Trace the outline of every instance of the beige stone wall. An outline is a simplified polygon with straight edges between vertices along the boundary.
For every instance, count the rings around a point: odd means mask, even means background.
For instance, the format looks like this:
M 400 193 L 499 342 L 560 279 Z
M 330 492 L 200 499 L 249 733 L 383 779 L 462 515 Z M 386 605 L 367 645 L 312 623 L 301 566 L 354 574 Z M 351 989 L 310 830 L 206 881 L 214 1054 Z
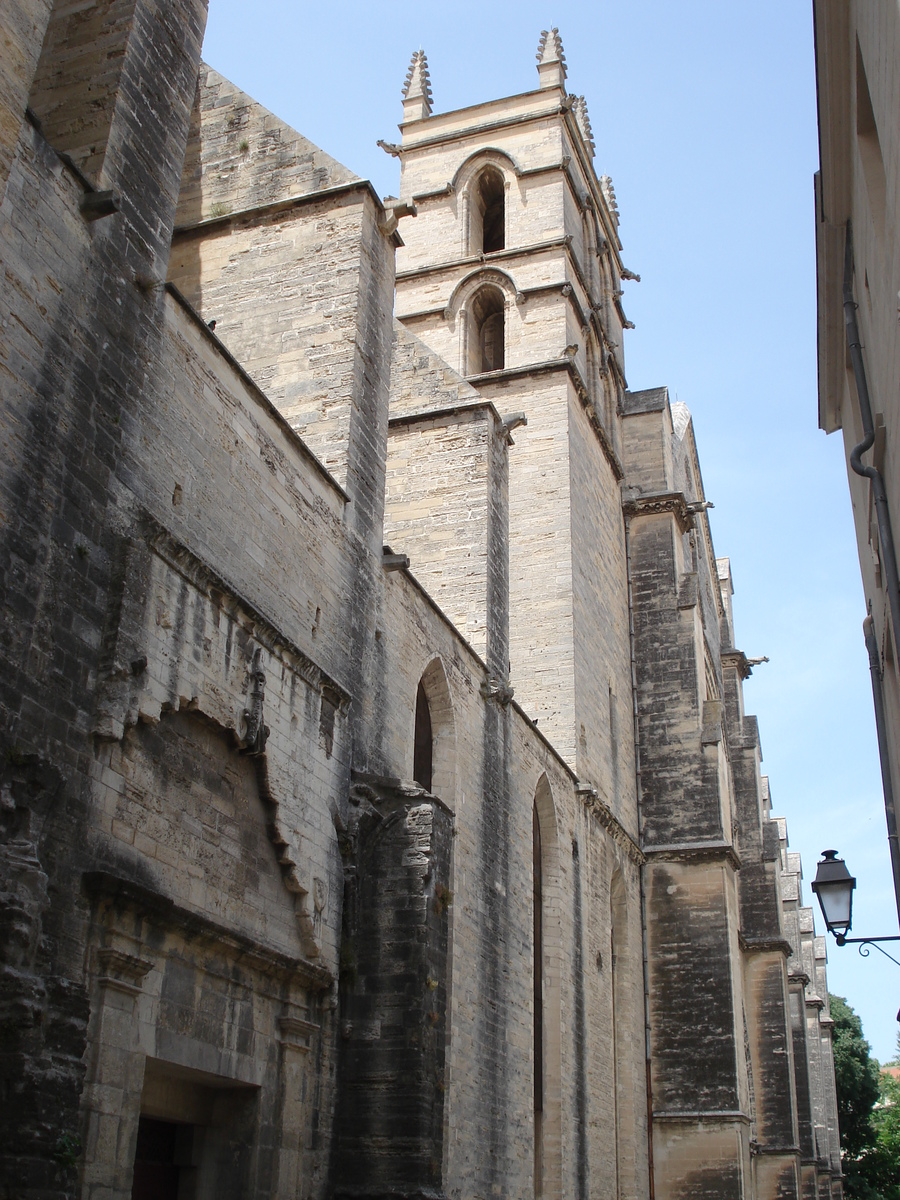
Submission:
M 356 338 L 364 298 L 362 250 L 368 193 L 355 189 L 334 200 L 312 200 L 298 208 L 241 224 L 223 223 L 202 237 L 199 230 L 175 240 L 169 277 L 206 321 L 215 320 L 217 335 L 341 484 L 347 487 L 349 443 L 356 383 Z
M 841 1196 L 840 1152 L 831 1039 L 832 1022 L 828 1013 L 828 992 L 825 974 L 825 941 L 814 936 L 813 910 L 803 905 L 802 884 L 802 867 L 799 854 L 788 850 L 787 824 L 783 818 L 774 818 L 779 834 L 781 869 L 780 880 L 785 932 L 792 949 L 789 971 L 793 990 L 797 991 L 795 1021 L 803 1027 L 795 1041 L 795 1071 L 803 1075 L 797 1086 L 798 1102 L 802 1099 L 807 1107 L 798 1113 L 801 1135 L 801 1160 L 804 1177 L 816 1195 Z M 802 1059 L 797 1052 L 800 1040 L 802 1044 Z
M 389 442 L 386 502 L 385 541 L 397 553 L 407 554 L 416 577 L 482 659 L 493 659 L 507 671 L 507 604 L 503 585 L 495 604 L 500 610 L 491 612 L 490 582 L 492 569 L 502 569 L 506 548 L 506 437 L 493 410 L 481 406 L 417 420 L 393 419 Z M 501 641 L 488 653 L 489 636 Z
M 619 1170 L 639 1189 L 646 1186 L 646 1159 L 638 1149 L 646 1129 L 643 1046 L 639 874 L 624 834 L 616 841 L 576 794 L 572 775 L 548 743 L 531 729 L 513 705 L 505 709 L 480 694 L 485 669 L 423 601 L 417 588 L 400 573 L 387 576 L 385 599 L 385 671 L 392 684 L 384 694 L 383 724 L 392 733 L 387 760 L 403 778 L 411 775 L 412 713 L 418 680 L 435 653 L 440 656 L 453 704 L 453 794 L 441 793 L 456 815 L 452 885 L 452 977 L 447 1076 L 448 1133 L 446 1187 L 450 1196 L 496 1185 L 504 1195 L 531 1191 L 534 1160 L 531 847 L 532 807 L 541 782 L 552 808 L 543 812 L 542 827 L 549 860 L 545 881 L 545 989 L 546 1105 L 544 1155 L 546 1180 L 564 1194 L 577 1194 L 579 1171 L 593 1195 L 615 1197 L 617 1145 L 610 1131 L 620 1127 Z M 625 922 L 618 969 L 624 1010 L 618 1013 L 621 1042 L 617 1098 L 613 1047 L 610 883 L 616 871 L 623 879 Z M 497 781 L 498 764 L 485 757 L 485 731 L 495 719 L 503 728 L 508 784 Z
M 817 259 L 819 327 L 819 426 L 829 432 L 842 429 L 849 485 L 866 606 L 860 608 L 860 620 L 870 611 L 881 656 L 888 727 L 887 751 L 891 766 L 895 807 L 900 815 L 900 688 L 896 645 L 900 631 L 892 627 L 871 484 L 851 470 L 849 455 L 864 435 L 856 387 L 847 354 L 842 302 L 846 222 L 851 221 L 854 260 L 853 293 L 875 432 L 874 447 L 863 456 L 863 463 L 875 466 L 884 476 L 895 539 L 900 515 L 900 333 L 897 316 L 900 281 L 900 232 L 897 221 L 900 192 L 900 123 L 896 118 L 900 80 L 897 63 L 900 52 L 900 10 L 895 2 L 875 5 L 817 0 L 815 10 L 821 167 L 817 180 Z
M 575 688 L 577 752 L 576 767 L 579 777 L 593 786 L 632 832 L 637 835 L 634 789 L 634 766 L 630 642 L 624 634 L 628 627 L 628 600 L 621 500 L 617 481 L 599 446 L 596 434 L 574 389 L 570 385 L 568 434 L 573 560 L 572 598 L 575 646 Z
M 52 5 L 50 0 L 4 0 L 2 7 L 2 63 L 0 67 L 0 200 L 5 190 L 7 180 L 22 122 L 25 107 L 38 61 L 43 40 Z
M 208 66 L 201 64 L 192 116 L 177 217 L 178 226 L 260 207 L 357 181 L 358 177 Z

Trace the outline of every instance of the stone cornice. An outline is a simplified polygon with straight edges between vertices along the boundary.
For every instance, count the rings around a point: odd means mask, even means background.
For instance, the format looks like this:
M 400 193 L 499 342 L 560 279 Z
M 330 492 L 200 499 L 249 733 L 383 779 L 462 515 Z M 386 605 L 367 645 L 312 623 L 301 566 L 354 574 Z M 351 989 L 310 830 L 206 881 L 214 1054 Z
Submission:
M 110 947 L 105 947 L 98 950 L 97 954 L 98 968 L 98 981 L 101 986 L 133 996 L 139 995 L 142 990 L 143 980 L 152 968 L 152 962 Z
M 337 706 L 346 712 L 351 702 L 350 691 L 323 671 L 301 648 L 291 641 L 262 613 L 231 584 L 195 555 L 192 551 L 145 511 L 142 516 L 149 546 L 171 568 L 217 607 L 224 610 L 240 608 L 252 624 L 254 638 L 270 652 L 287 663 L 294 672 L 319 693 L 327 691 Z
M 456 142 L 463 142 L 473 139 L 482 140 L 487 133 L 549 119 L 563 114 L 566 110 L 565 105 L 558 102 L 535 110 L 465 126 L 448 129 L 440 133 L 403 143 L 400 148 L 401 157 L 408 157 L 436 146 Z M 402 133 L 434 120 L 426 117 L 419 120 L 403 122 L 399 127 Z M 466 108 L 436 115 L 445 119 L 484 106 L 476 105 Z M 508 101 L 519 97 L 508 97 Z M 526 96 L 532 93 L 521 93 Z
M 744 652 L 739 650 L 727 650 L 721 652 L 720 656 L 723 667 L 727 666 L 732 667 L 737 671 L 739 677 L 742 681 L 747 679 L 752 673 L 752 668 Z
M 313 452 L 300 435 L 291 426 L 277 407 L 215 334 L 186 298 L 172 282 L 165 282 L 165 290 L 180 307 L 202 335 L 237 374 L 248 389 L 276 421 L 285 436 L 333 490 L 337 492 L 345 504 L 350 502 L 350 496 Z
M 739 944 L 742 951 L 749 954 L 772 952 L 780 953 L 786 958 L 793 956 L 793 948 L 785 938 L 748 937 L 739 931 Z
M 167 896 L 135 882 L 102 870 L 86 872 L 82 877 L 83 886 L 89 896 L 100 899 L 109 899 L 134 909 L 138 914 L 166 929 L 174 929 L 207 942 L 214 948 L 261 973 L 295 980 L 312 991 L 326 991 L 334 984 L 333 976 L 327 968 L 306 959 L 293 957 L 218 922 L 203 914 L 183 907 Z M 122 970 L 122 958 L 131 960 L 132 956 L 118 954 L 115 958 L 107 958 L 107 962 Z M 136 965 L 124 964 L 133 972 L 140 968 Z M 133 964 L 143 965 L 142 960 L 133 959 Z
M 600 420 L 594 407 L 590 402 L 584 381 L 574 361 L 566 357 L 480 374 L 467 377 L 470 384 L 480 390 L 487 385 L 521 378 L 525 376 L 566 371 L 575 387 L 589 420 L 617 482 L 624 478 L 624 469 Z
M 741 861 L 733 846 L 723 841 L 715 841 L 711 840 L 657 845 L 642 844 L 641 849 L 648 861 L 726 861 L 734 870 L 741 869 Z
M 403 426 L 433 420 L 446 422 L 451 419 L 483 413 L 492 413 L 499 424 L 502 424 L 502 419 L 493 401 L 481 399 L 476 401 L 428 409 L 422 409 L 390 417 L 388 423 L 389 431 Z
M 177 226 L 173 229 L 173 241 L 195 236 L 202 236 L 208 232 L 225 232 L 233 223 L 250 221 L 253 217 L 263 220 L 270 217 L 289 213 L 317 202 L 326 201 L 357 192 L 368 193 L 380 211 L 385 209 L 373 186 L 368 180 L 358 179 L 346 183 L 312 192 L 300 194 L 275 201 Z
M 613 839 L 636 865 L 641 866 L 647 861 L 638 845 L 605 802 L 601 800 L 595 788 L 588 786 L 578 785 L 575 790 L 588 812 L 593 815 Z
M 463 267 L 488 266 L 497 262 L 503 262 L 520 257 L 531 257 L 545 253 L 551 250 L 569 248 L 571 241 L 571 236 L 561 236 L 513 248 L 507 248 L 486 254 L 465 255 L 449 260 L 397 272 L 395 278 L 397 284 L 408 280 L 422 278 Z
M 309 1053 L 311 1038 L 318 1034 L 320 1026 L 300 1015 L 293 1006 L 289 1006 L 283 1014 L 278 1018 L 279 1040 L 285 1046 L 293 1048 L 303 1054 Z
M 751 1140 L 750 1147 L 751 1156 L 799 1156 L 800 1152 L 800 1145 L 792 1144 L 762 1144 Z
M 737 1122 L 749 1126 L 751 1122 L 750 1115 L 738 1109 L 732 1110 L 725 1109 L 719 1110 L 660 1110 L 654 1109 L 652 1113 L 652 1121 L 691 1122 L 689 1123 L 704 1122 L 727 1123 Z
M 694 511 L 682 492 L 672 492 L 646 496 L 640 496 L 623 502 L 623 510 L 627 518 L 671 514 L 675 519 L 682 534 L 689 532 L 694 526 Z

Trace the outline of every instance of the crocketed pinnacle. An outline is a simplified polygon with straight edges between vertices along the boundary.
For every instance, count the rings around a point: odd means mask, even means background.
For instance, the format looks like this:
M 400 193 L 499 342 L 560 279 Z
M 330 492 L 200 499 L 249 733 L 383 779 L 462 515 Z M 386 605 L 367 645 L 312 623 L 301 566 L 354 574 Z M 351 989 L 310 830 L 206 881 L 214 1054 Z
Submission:
M 403 100 L 423 99 L 430 111 L 433 101 L 428 65 L 424 50 L 420 49 L 413 54 L 406 77 L 403 92 Z
M 558 61 L 565 65 L 565 56 L 558 28 L 553 26 L 550 31 L 543 30 L 536 57 L 539 65 Z
M 558 87 L 564 87 L 566 72 L 565 56 L 558 29 L 554 27 L 549 30 L 542 31 L 537 54 L 538 70 L 541 88 Z

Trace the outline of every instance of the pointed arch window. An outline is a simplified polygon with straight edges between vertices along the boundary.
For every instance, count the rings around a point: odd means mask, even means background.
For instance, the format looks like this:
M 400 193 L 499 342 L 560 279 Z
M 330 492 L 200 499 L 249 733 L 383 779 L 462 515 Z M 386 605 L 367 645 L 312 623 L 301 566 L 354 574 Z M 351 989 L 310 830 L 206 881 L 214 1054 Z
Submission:
M 503 369 L 505 365 L 505 302 L 503 294 L 497 286 L 484 285 L 473 297 L 470 303 L 470 315 L 468 337 L 468 374 L 476 374 Z
M 420 682 L 417 691 L 415 719 L 413 777 L 428 792 L 432 792 L 433 774 L 433 750 L 434 744 L 431 714 L 427 696 L 422 682 Z
M 491 253 L 505 249 L 506 203 L 506 188 L 503 176 L 496 168 L 489 166 L 478 176 L 472 189 L 470 206 L 471 220 L 469 247 L 471 253 Z
M 534 958 L 533 981 L 534 1015 L 533 1037 L 534 1043 L 534 1164 L 535 1198 L 542 1196 L 544 1168 L 543 1156 L 544 1078 L 544 1013 L 543 992 L 544 988 L 543 891 L 543 858 L 540 819 L 536 802 L 533 807 L 533 940 Z

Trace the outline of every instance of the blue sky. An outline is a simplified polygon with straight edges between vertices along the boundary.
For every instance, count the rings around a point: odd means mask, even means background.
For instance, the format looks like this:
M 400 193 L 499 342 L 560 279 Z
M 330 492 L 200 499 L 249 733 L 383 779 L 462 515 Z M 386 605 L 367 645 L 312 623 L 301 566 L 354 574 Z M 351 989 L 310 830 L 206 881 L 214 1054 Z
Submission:
M 426 49 L 438 112 L 536 87 L 535 54 L 541 29 L 558 25 L 567 54 L 569 90 L 586 96 L 597 146 L 596 167 L 614 178 L 625 262 L 643 281 L 625 284 L 625 309 L 637 328 L 626 335 L 626 372 L 631 389 L 664 384 L 692 410 L 717 553 L 732 558 L 738 644 L 749 656 L 769 655 L 744 688 L 747 712 L 757 713 L 776 814 L 787 816 L 791 846 L 803 854 L 807 904 L 818 855 L 824 847 L 838 847 L 858 881 L 853 932 L 883 934 L 897 932 L 862 624 L 865 615 L 840 435 L 825 436 L 817 427 L 813 174 L 818 165 L 811 3 L 764 0 L 745 6 L 713 0 L 475 4 L 383 6 L 359 3 L 299 5 L 281 0 L 211 0 L 204 59 L 386 195 L 398 192 L 399 165 L 375 146 L 376 139 L 397 140 L 401 89 L 412 51 Z M 868 960 L 829 944 L 829 983 L 858 1010 L 875 1054 L 884 1061 L 895 1054 L 899 969 L 874 952 Z

